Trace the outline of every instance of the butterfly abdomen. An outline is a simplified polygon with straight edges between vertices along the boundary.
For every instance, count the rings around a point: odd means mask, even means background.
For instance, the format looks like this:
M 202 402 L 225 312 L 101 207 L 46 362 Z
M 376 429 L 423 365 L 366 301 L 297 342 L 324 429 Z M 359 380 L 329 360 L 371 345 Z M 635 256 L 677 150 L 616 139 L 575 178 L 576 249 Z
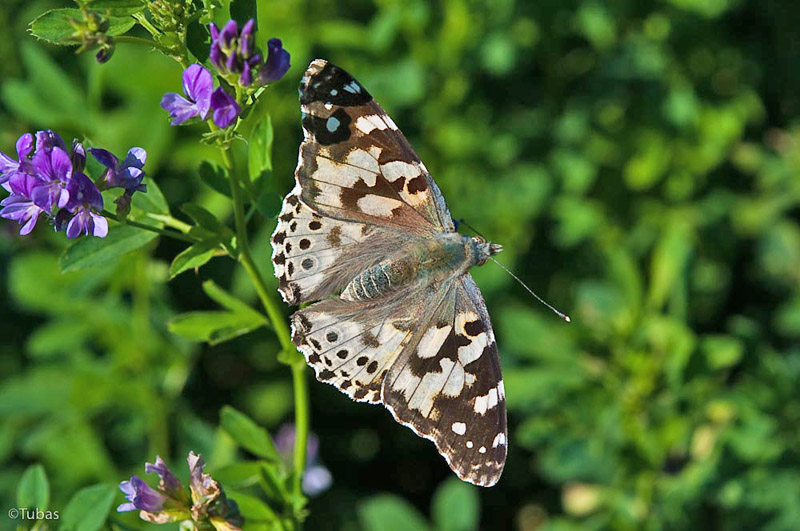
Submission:
M 378 298 L 392 290 L 393 285 L 392 278 L 394 276 L 394 285 L 399 284 L 401 279 L 397 276 L 397 271 L 393 268 L 391 263 L 383 262 L 366 270 L 361 273 L 350 282 L 343 291 L 341 297 L 342 299 L 352 301 L 360 301 Z

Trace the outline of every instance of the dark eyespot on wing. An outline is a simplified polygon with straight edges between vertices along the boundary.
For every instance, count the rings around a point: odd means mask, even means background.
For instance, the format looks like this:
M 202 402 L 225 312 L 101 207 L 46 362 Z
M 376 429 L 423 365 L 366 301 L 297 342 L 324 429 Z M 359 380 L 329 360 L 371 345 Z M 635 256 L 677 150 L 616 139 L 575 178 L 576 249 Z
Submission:
M 327 118 L 310 115 L 305 115 L 302 120 L 303 127 L 312 132 L 317 141 L 322 145 L 330 145 L 346 141 L 350 138 L 351 134 L 350 130 L 351 118 L 345 110 L 340 108 Z

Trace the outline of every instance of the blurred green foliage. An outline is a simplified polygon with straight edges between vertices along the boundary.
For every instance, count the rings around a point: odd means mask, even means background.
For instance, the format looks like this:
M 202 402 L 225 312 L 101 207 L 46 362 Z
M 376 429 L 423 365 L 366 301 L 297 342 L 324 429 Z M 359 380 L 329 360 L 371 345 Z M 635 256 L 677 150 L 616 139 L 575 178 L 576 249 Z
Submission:
M 333 474 L 334 488 L 310 502 L 308 528 L 373 529 L 482 529 L 800 529 L 800 209 L 800 8 L 791 0 L 539 1 L 309 0 L 301 3 L 256 0 L 261 36 L 279 36 L 292 54 L 292 68 L 268 99 L 275 131 L 272 166 L 276 194 L 290 190 L 300 132 L 296 85 L 309 59 L 325 57 L 358 77 L 406 133 L 439 184 L 456 218 L 465 218 L 508 251 L 500 258 L 550 301 L 573 317 L 565 326 L 492 264 L 475 271 L 497 329 L 508 399 L 511 445 L 506 471 L 498 487 L 485 491 L 457 483 L 431 445 L 394 423 L 384 410 L 354 403 L 322 383 L 311 386 L 312 428 L 320 437 L 320 457 Z M 188 270 L 170 280 L 169 262 L 183 247 L 158 239 L 121 259 L 62 274 L 58 262 L 66 242 L 40 228 L 34 238 L 18 238 L 13 224 L 3 223 L 0 245 L 3 303 L 0 307 L 0 506 L 14 507 L 19 496 L 47 496 L 68 528 L 80 504 L 110 508 L 107 486 L 90 487 L 64 506 L 82 486 L 119 481 L 159 453 L 174 464 L 191 448 L 203 453 L 223 483 L 237 462 L 237 446 L 221 425 L 219 410 L 230 403 L 271 431 L 290 418 L 290 376 L 275 360 L 280 347 L 266 328 L 214 347 L 172 335 L 179 312 L 216 310 L 210 289 L 252 300 L 246 280 L 227 263 L 213 260 L 197 275 Z M 143 48 L 121 45 L 106 66 L 36 42 L 24 32 L 29 21 L 59 1 L 15 0 L 0 3 L 0 150 L 10 154 L 21 132 L 45 128 L 101 143 L 118 154 L 134 144 L 148 149 L 148 176 L 159 185 L 173 210 L 190 200 L 225 220 L 228 203 L 199 177 L 198 162 L 216 155 L 196 142 L 196 131 L 171 129 L 158 101 L 180 85 L 179 65 Z M 265 220 L 253 241 L 258 262 L 268 274 L 270 220 Z

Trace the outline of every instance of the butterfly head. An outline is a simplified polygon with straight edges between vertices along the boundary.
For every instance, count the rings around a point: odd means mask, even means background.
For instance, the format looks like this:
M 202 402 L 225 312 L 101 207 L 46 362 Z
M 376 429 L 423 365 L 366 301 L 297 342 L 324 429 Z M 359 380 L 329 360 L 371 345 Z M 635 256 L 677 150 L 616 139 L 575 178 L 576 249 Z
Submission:
M 503 250 L 502 245 L 494 243 L 488 242 L 482 237 L 478 236 L 471 237 L 476 263 L 479 266 L 483 265 L 487 260 L 491 256 L 499 253 Z

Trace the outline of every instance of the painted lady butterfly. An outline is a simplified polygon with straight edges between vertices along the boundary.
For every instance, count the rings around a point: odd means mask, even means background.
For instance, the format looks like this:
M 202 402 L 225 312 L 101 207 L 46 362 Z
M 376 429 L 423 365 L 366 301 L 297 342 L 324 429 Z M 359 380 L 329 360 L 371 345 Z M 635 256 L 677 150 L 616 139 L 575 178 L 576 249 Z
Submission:
M 292 339 L 320 380 L 329 383 L 357 401 L 383 403 L 397 421 L 432 441 L 460 479 L 487 487 L 497 483 L 505 463 L 508 445 L 504 388 L 495 337 L 481 293 L 468 272 L 471 266 L 480 265 L 502 248 L 498 245 L 457 233 L 440 191 L 426 168 L 392 120 L 363 87 L 345 71 L 323 60 L 312 61 L 299 88 L 305 141 L 300 145 L 295 187 L 285 199 L 276 230 L 272 236 L 274 269 L 284 300 L 291 305 L 320 300 L 292 315 Z

